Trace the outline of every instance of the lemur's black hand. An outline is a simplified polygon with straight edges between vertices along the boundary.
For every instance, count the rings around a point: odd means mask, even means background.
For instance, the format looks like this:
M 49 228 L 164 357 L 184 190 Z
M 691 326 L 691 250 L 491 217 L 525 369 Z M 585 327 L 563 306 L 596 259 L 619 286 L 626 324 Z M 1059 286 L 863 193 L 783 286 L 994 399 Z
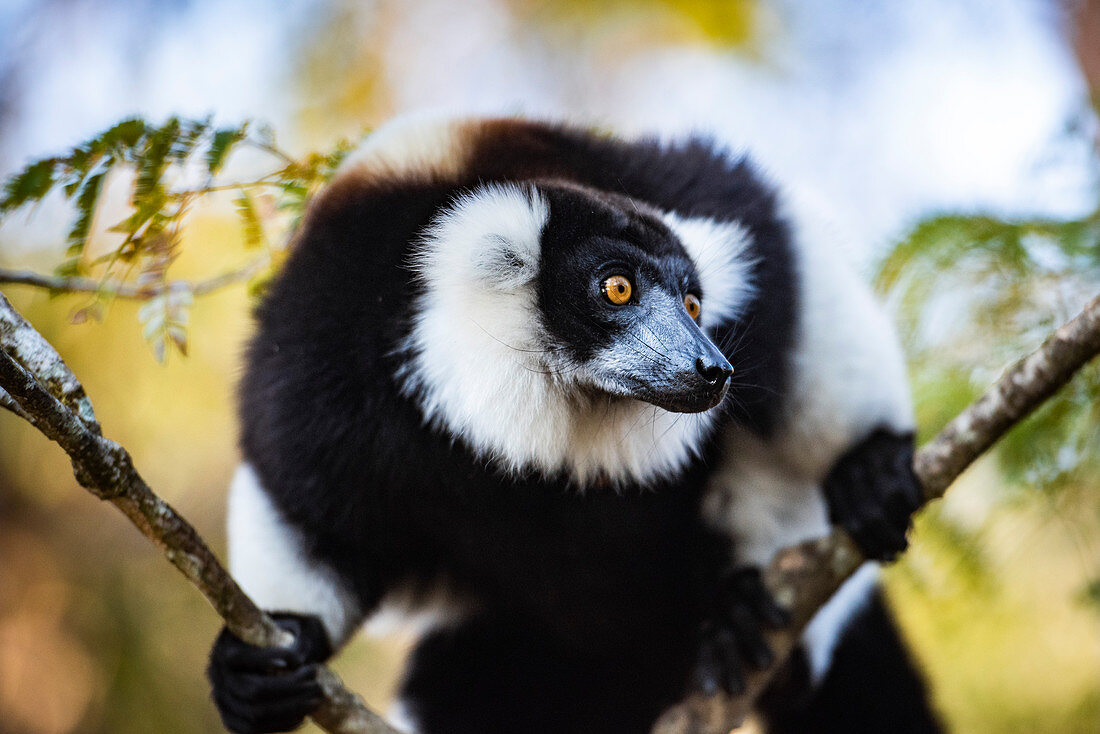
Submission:
M 778 604 L 764 586 L 759 568 L 741 568 L 724 575 L 718 585 L 714 612 L 703 622 L 698 656 L 692 682 L 693 689 L 709 696 L 723 690 L 733 696 L 744 691 L 744 666 L 760 671 L 770 666 L 774 660 L 774 655 L 763 634 L 764 629 L 778 629 L 790 623 L 789 615 Z
M 898 435 L 879 429 L 839 459 L 825 480 L 824 487 L 831 521 L 843 527 L 853 538 L 868 558 L 888 561 L 907 547 L 906 532 L 911 523 L 911 514 L 921 505 L 922 495 L 920 485 L 913 471 L 914 440 L 911 435 Z
M 288 648 L 258 648 L 243 642 L 223 627 L 213 647 L 207 672 L 213 688 L 213 697 L 225 726 L 237 734 L 256 734 L 291 731 L 301 725 L 305 717 L 321 703 L 322 693 L 316 678 L 317 664 L 330 656 L 331 648 L 321 622 L 315 617 L 290 614 L 276 614 L 272 617 L 282 627 L 294 634 L 295 644 Z

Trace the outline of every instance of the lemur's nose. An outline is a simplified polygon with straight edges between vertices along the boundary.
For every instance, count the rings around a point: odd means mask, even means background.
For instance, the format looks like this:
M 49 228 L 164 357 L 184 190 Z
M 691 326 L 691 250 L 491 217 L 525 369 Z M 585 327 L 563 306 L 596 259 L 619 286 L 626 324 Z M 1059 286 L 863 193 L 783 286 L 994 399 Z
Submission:
M 706 382 L 713 388 L 717 389 L 723 387 L 732 374 L 734 369 L 727 363 L 715 364 L 707 365 L 702 358 L 697 358 L 696 363 L 696 369 Z

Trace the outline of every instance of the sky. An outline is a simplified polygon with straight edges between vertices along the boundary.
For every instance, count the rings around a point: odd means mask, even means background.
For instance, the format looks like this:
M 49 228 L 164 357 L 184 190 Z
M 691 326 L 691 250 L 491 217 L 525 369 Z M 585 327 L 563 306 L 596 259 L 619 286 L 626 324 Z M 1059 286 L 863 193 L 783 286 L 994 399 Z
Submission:
M 360 41 L 386 89 L 385 115 L 429 109 L 454 113 L 521 113 L 582 121 L 629 133 L 645 131 L 672 136 L 703 130 L 737 151 L 747 151 L 779 185 L 818 202 L 848 234 L 856 257 L 867 258 L 923 216 L 942 211 L 985 211 L 1006 216 L 1075 216 L 1095 207 L 1098 168 L 1091 140 L 1097 125 L 1056 4 L 1034 0 L 898 0 L 877 4 L 856 0 L 761 0 L 751 45 L 732 47 L 645 35 L 661 20 L 616 11 L 571 24 L 535 23 L 512 3 L 494 0 L 341 3 L 337 0 L 178 0 L 162 3 L 109 0 L 3 0 L 0 4 L 0 174 L 7 175 L 29 159 L 62 150 L 130 113 L 156 120 L 174 113 L 201 116 L 214 111 L 218 120 L 263 119 L 303 145 L 326 145 L 301 130 L 303 95 L 301 70 L 308 55 L 331 43 L 332 17 L 349 18 L 342 33 Z M 334 78 L 313 80 L 322 91 L 366 72 L 354 66 L 326 70 Z M 364 109 L 364 124 L 378 124 L 378 108 Z

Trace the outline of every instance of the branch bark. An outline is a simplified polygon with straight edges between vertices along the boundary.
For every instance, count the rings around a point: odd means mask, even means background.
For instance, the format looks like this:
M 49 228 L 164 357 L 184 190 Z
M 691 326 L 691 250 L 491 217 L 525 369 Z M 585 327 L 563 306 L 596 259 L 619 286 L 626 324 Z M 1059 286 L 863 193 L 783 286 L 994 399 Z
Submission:
M 1100 295 L 1077 316 L 1054 332 L 1036 351 L 1012 365 L 990 389 L 952 421 L 915 455 L 914 470 L 924 489 L 925 502 L 941 497 L 951 483 L 974 461 L 1010 429 L 1066 384 L 1075 372 L 1100 353 Z M 806 624 L 844 582 L 865 560 L 846 533 L 836 529 L 828 538 L 781 550 L 765 572 L 765 581 L 777 600 L 790 610 L 793 622 L 788 628 L 767 634 L 777 661 L 769 670 L 749 675 L 745 693 L 736 697 L 694 695 L 665 713 L 655 726 L 652 734 L 726 734 L 741 724 L 755 701 L 799 639 Z
M 192 281 L 176 280 L 145 285 L 111 280 L 102 281 L 93 278 L 46 275 L 27 270 L 13 270 L 0 268 L 0 284 L 20 284 L 44 288 L 54 293 L 99 293 L 121 298 L 143 301 L 173 290 L 181 289 L 189 291 L 196 296 L 205 295 L 237 282 L 244 281 L 260 272 L 269 263 L 266 255 L 250 261 L 241 267 L 204 280 Z
M 204 595 L 234 634 L 253 645 L 270 646 L 290 644 L 290 638 L 239 587 L 191 525 L 153 492 L 134 467 L 130 456 L 120 445 L 104 437 L 82 386 L 50 344 L 0 295 L 0 404 L 25 418 L 64 449 L 70 457 L 78 482 L 99 498 L 111 502 L 129 518 Z M 311 718 L 324 729 L 335 734 L 398 734 L 381 717 L 374 713 L 326 667 L 318 675 L 326 700 Z

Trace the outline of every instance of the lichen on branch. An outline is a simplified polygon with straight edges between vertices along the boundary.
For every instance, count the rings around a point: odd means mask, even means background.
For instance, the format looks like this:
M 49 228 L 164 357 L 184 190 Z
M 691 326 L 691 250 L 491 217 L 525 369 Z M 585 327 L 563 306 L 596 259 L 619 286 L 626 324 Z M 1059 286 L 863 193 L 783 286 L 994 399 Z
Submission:
M 255 646 L 273 646 L 288 643 L 287 634 L 246 595 L 192 526 L 147 486 L 125 449 L 103 435 L 83 387 L 55 350 L 0 294 L 0 405 L 23 417 L 62 448 L 70 457 L 78 482 L 98 497 L 111 502 L 129 518 L 204 595 L 234 634 Z M 312 717 L 324 729 L 335 734 L 398 734 L 373 712 L 326 667 L 318 674 L 326 699 Z

